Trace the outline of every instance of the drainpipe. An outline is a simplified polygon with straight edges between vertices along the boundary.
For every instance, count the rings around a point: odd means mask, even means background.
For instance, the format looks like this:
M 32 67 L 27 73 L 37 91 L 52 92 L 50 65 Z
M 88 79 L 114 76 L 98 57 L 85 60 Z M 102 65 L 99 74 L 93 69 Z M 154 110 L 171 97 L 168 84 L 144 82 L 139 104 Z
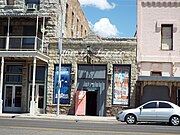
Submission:
M 2 96 L 3 84 L 3 80 L 4 66 L 4 57 L 2 57 L 1 64 L 1 73 L 0 86 L 0 114 L 2 114 L 2 110 L 3 106 L 2 108 L 3 104 Z
M 32 97 L 30 105 L 30 115 L 34 115 L 36 110 L 35 109 L 35 100 L 34 102 L 35 96 L 34 98 L 35 92 L 35 85 L 36 71 L 36 57 L 34 57 L 33 66 L 33 76 L 32 89 Z M 37 108 L 36 107 L 36 109 L 37 109 Z

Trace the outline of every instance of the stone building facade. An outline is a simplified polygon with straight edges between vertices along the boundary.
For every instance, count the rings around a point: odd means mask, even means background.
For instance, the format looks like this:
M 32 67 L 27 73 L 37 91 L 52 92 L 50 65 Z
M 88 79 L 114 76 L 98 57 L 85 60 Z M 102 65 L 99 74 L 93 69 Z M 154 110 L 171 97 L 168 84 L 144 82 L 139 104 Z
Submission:
M 172 102 L 180 106 L 180 57 L 179 53 L 180 49 L 180 14 L 179 16 L 180 8 L 180 0 L 138 0 L 137 3 L 137 53 L 138 76 L 137 87 L 137 105 L 138 105 L 147 101 L 159 99 L 160 100 L 167 100 Z
M 0 81 L 0 113 L 5 112 L 30 112 L 31 114 L 38 113 L 46 113 L 46 104 L 47 82 L 49 56 L 48 55 L 48 50 L 50 42 L 54 42 L 53 39 L 57 39 L 62 31 L 64 37 L 71 37 L 72 32 L 73 33 L 72 37 L 76 37 L 74 35 L 79 35 L 76 33 L 81 33 L 78 37 L 83 37 L 89 34 L 90 30 L 88 23 L 77 0 L 65 0 L 61 1 L 57 0 L 0 0 L 0 53 L 1 65 L 0 72 L 1 70 Z M 78 17 L 78 29 L 77 27 L 71 27 L 68 25 L 76 26 L 77 22 L 75 21 L 71 25 L 70 21 L 72 20 L 77 20 Z M 73 11 L 74 15 L 75 16 L 71 16 Z M 65 8 L 69 7 L 68 10 Z
M 69 98 L 69 102 L 64 103 L 63 100 L 60 106 L 60 113 L 67 114 L 83 115 L 87 115 L 106 116 L 114 115 L 124 107 L 135 107 L 135 88 L 137 68 L 136 67 L 136 38 L 100 38 L 94 35 L 95 34 L 91 34 L 85 38 L 73 39 L 71 38 L 63 39 L 62 64 L 62 67 L 70 67 L 69 75 L 70 79 L 68 86 L 69 89 L 64 98 L 65 99 Z M 47 100 L 47 113 L 56 113 L 56 109 L 57 105 L 55 102 L 56 97 L 55 93 L 56 81 L 57 72 L 56 67 L 58 67 L 59 59 L 57 44 L 59 44 L 56 42 L 49 44 L 49 57 L 50 57 L 48 65 Z M 119 86 L 120 84 L 117 79 L 123 80 L 123 75 L 124 77 L 127 75 L 126 85 Z M 80 105 L 77 97 L 81 98 L 81 95 L 85 90 L 85 94 L 86 100 L 81 99 L 82 104 Z M 90 60 L 87 64 L 87 59 L 89 50 L 90 48 Z M 123 100 L 123 93 L 121 93 L 124 89 L 127 93 L 124 93 L 127 97 Z M 65 77 L 61 77 L 61 81 L 64 89 L 64 83 Z M 61 74 L 68 70 L 64 69 Z

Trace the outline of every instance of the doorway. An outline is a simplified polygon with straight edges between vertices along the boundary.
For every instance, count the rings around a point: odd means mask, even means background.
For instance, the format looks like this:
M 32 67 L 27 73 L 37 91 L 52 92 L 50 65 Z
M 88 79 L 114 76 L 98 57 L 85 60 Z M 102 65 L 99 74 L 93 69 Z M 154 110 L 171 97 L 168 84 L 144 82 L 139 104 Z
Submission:
M 20 85 L 5 85 L 4 100 L 5 101 L 4 106 L 4 111 L 7 112 L 21 112 L 21 100 L 22 86 Z
M 87 91 L 86 94 L 86 115 L 95 116 L 97 116 L 97 91 Z
M 45 113 L 43 112 L 44 102 L 44 84 L 36 84 L 35 87 L 35 91 L 34 96 L 37 107 L 38 114 L 39 113 Z M 29 89 L 30 87 L 30 100 L 31 102 L 32 94 L 32 85 L 31 83 Z

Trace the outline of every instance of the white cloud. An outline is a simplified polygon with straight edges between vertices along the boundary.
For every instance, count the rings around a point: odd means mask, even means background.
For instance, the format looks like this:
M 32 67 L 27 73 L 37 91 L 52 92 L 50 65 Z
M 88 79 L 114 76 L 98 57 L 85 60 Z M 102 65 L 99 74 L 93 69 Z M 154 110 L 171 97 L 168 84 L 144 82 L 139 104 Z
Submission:
M 115 6 L 115 3 L 110 3 L 106 0 L 79 0 L 79 1 L 81 5 L 90 6 L 94 6 L 102 10 L 108 9 L 112 9 L 115 8 L 116 4 Z
M 119 33 L 119 32 L 115 25 L 111 24 L 110 20 L 107 18 L 101 18 L 99 21 L 94 24 L 92 29 L 93 29 L 94 32 L 98 35 L 102 37 L 117 37 Z

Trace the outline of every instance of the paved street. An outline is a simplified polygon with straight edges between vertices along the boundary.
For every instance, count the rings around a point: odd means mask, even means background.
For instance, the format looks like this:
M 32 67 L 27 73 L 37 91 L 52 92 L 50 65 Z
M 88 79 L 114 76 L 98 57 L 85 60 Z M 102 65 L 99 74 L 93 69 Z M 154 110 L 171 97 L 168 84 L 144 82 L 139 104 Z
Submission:
M 71 120 L 49 119 L 30 119 L 8 118 L 0 118 L 0 135 L 56 135 L 54 134 L 63 135 L 77 135 L 81 134 L 82 135 L 102 135 L 106 134 L 109 135 L 117 134 L 124 135 L 180 135 L 180 126 L 171 126 L 164 124 L 153 124 L 141 123 L 137 125 L 127 125 L 127 124 L 115 121 L 110 122 L 96 121 L 89 121 L 91 122 L 85 121 Z

